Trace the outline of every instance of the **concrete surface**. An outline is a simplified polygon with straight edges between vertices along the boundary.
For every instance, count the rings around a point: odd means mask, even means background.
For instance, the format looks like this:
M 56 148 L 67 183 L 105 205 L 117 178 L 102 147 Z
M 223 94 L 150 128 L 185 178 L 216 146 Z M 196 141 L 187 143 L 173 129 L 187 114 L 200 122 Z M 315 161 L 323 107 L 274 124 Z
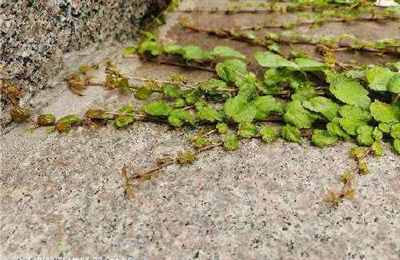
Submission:
M 5 259 L 18 256 L 102 256 L 136 259 L 400 259 L 400 158 L 387 148 L 385 157 L 368 159 L 371 174 L 357 178 L 356 185 L 357 195 L 353 201 L 347 200 L 336 210 L 322 201 L 328 189 L 339 189 L 339 175 L 355 165 L 347 154 L 353 144 L 345 143 L 322 150 L 306 144 L 300 145 L 277 142 L 268 146 L 256 140 L 243 141 L 239 151 L 228 153 L 219 148 L 205 153 L 191 166 L 169 166 L 153 179 L 135 186 L 135 199 L 127 200 L 124 196 L 121 169 L 125 163 L 132 173 L 152 166 L 157 159 L 166 154 L 174 154 L 187 148 L 190 134 L 151 123 L 138 123 L 126 130 L 118 131 L 110 127 L 94 130 L 78 129 L 67 135 L 48 134 L 45 128 L 33 132 L 27 131 L 29 124 L 8 127 L 1 136 L 0 215 L 0 256 Z M 31 102 L 36 112 L 52 112 L 57 114 L 82 113 L 89 107 L 114 107 L 130 100 L 136 105 L 139 101 L 91 86 L 81 98 L 70 93 L 61 79 L 82 64 L 93 62 L 102 64 L 110 58 L 125 74 L 149 78 L 167 78 L 172 73 L 184 73 L 189 80 L 196 81 L 213 75 L 204 72 L 187 71 L 174 67 L 143 63 L 136 58 L 125 59 L 121 57 L 121 44 L 86 50 L 65 56 L 65 70 L 52 80 L 52 88 L 38 94 Z M 179 17 L 184 14 L 178 11 L 168 15 L 167 25 L 159 29 L 164 41 L 192 42 L 206 46 L 227 44 L 249 54 L 257 50 L 245 44 L 224 40 L 219 40 L 207 35 L 192 33 L 175 26 Z M 216 25 L 224 21 L 226 25 L 255 18 L 248 15 L 236 15 L 223 18 L 219 13 L 207 15 L 208 25 Z M 209 6 L 196 1 L 185 0 L 180 8 Z M 202 22 L 201 14 L 193 14 L 193 19 Z M 101 70 L 94 75 L 98 80 L 104 76 Z M 223 7 L 225 2 L 219 0 L 217 6 Z M 384 32 L 380 26 L 375 33 Z M 384 27 L 395 32 L 392 27 Z

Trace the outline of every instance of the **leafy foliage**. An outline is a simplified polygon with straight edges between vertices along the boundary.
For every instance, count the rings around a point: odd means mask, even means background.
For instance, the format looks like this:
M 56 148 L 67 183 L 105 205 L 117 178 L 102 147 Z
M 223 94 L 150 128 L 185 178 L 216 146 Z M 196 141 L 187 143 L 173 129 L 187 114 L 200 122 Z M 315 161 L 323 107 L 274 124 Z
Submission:
M 374 67 L 369 69 L 365 71 L 366 78 L 369 84 L 369 88 L 373 90 L 380 91 L 387 91 L 392 78 L 393 77 L 395 73 L 393 72 L 388 68 L 386 68 L 378 66 L 374 66 Z
M 143 60 L 204 70 L 215 74 L 213 78 L 200 82 L 191 83 L 179 75 L 166 80 L 155 80 L 143 79 L 144 85 L 131 85 L 131 77 L 122 75 L 115 66 L 108 62 L 105 69 L 106 77 L 104 83 L 93 83 L 89 73 L 99 66 L 80 66 L 79 71 L 66 79 L 68 88 L 79 97 L 91 84 L 102 85 L 107 89 L 116 89 L 125 94 L 133 94 L 137 100 L 149 100 L 141 108 L 135 109 L 131 104 L 123 106 L 115 112 L 102 109 L 89 109 L 82 118 L 76 115 L 67 115 L 57 120 L 53 114 L 41 114 L 36 121 L 37 126 L 49 126 L 61 133 L 68 132 L 74 127 L 113 124 L 117 129 L 126 128 L 138 121 L 154 121 L 174 127 L 199 131 L 191 140 L 194 151 L 182 151 L 174 158 L 167 158 L 159 162 L 153 172 L 172 163 L 184 165 L 193 163 L 199 153 L 213 147 L 222 146 L 228 151 L 237 150 L 242 138 L 258 138 L 267 144 L 279 139 L 301 144 L 306 138 L 316 147 L 332 146 L 342 140 L 355 141 L 359 146 L 352 149 L 351 155 L 357 161 L 357 169 L 345 172 L 340 179 L 343 185 L 341 192 L 330 191 L 326 200 L 336 206 L 346 198 L 352 199 L 355 191 L 352 186 L 356 172 L 363 175 L 369 172 L 365 158 L 369 155 L 383 156 L 383 142 L 391 143 L 394 151 L 400 154 L 400 62 L 384 65 L 356 66 L 352 64 L 343 64 L 336 60 L 336 52 L 344 51 L 371 52 L 377 54 L 396 55 L 400 54 L 400 42 L 397 38 L 374 41 L 366 41 L 349 34 L 330 36 L 309 35 L 287 30 L 280 32 L 270 32 L 261 37 L 253 31 L 271 27 L 289 29 L 295 26 L 333 21 L 342 22 L 367 19 L 374 21 L 399 18 L 398 10 L 376 10 L 372 5 L 373 1 L 351 0 L 301 0 L 282 3 L 261 3 L 266 10 L 274 12 L 321 11 L 308 19 L 298 19 L 280 25 L 272 24 L 259 25 L 243 30 L 208 29 L 185 26 L 191 29 L 264 47 L 267 50 L 254 53 L 256 64 L 241 52 L 226 46 L 218 46 L 207 50 L 196 45 L 164 44 L 157 39 L 154 34 L 146 32 L 137 46 L 125 48 L 122 53 L 124 57 L 131 57 L 137 54 Z M 15 87 L 8 86 L 6 90 L 1 89 L 13 105 L 10 114 L 14 122 L 26 122 L 30 117 L 30 111 L 17 105 L 21 97 Z M 293 50 L 288 56 L 282 54 L 279 43 L 315 45 L 324 58 L 320 61 Z M 125 167 L 123 173 L 125 181 L 124 187 L 128 194 L 132 189 Z M 142 174 L 140 178 L 150 179 L 151 175 Z M 171 8 L 175 8 L 178 1 L 173 1 Z
M 260 130 L 259 132 L 263 141 L 266 143 L 270 143 L 278 139 L 280 135 L 280 129 L 276 127 L 270 126 L 263 126 Z
M 353 138 L 359 145 L 370 147 L 376 156 L 382 154 L 382 142 L 391 139 L 395 150 L 398 148 L 400 113 L 398 98 L 400 80 L 398 67 L 371 66 L 361 69 L 344 71 L 340 73 L 333 70 L 326 64 L 304 56 L 296 55 L 289 59 L 280 55 L 278 51 L 255 52 L 255 59 L 261 67 L 266 67 L 262 81 L 252 72 L 248 71 L 245 55 L 229 47 L 218 46 L 209 51 L 194 45 L 162 44 L 151 34 L 145 34 L 145 37 L 134 50 L 140 55 L 153 56 L 171 55 L 177 56 L 189 63 L 194 61 L 198 64 L 215 61 L 215 72 L 218 78 L 212 78 L 188 87 L 186 81 L 177 77 L 169 82 L 148 81 L 142 86 L 131 86 L 127 77 L 123 76 L 112 64 L 107 64 L 105 86 L 110 89 L 114 88 L 132 90 L 137 99 L 148 100 L 155 91 L 162 94 L 157 99 L 144 105 L 141 110 L 144 114 L 134 113 L 132 106 L 125 106 L 113 114 L 103 110 L 89 110 L 84 117 L 92 121 L 106 123 L 112 120 L 116 128 L 124 128 L 138 120 L 157 120 L 178 128 L 185 126 L 197 127 L 206 124 L 213 124 L 222 138 L 225 149 L 234 150 L 238 148 L 240 138 L 259 138 L 268 143 L 280 137 L 291 142 L 301 143 L 304 137 L 309 137 L 312 144 L 321 147 L 335 144 L 340 140 L 349 140 Z M 57 121 L 49 115 L 41 115 L 39 126 L 54 125 L 61 132 L 69 131 L 73 126 L 82 124 L 82 120 L 75 116 L 68 116 Z M 211 144 L 204 136 L 193 139 L 193 145 L 199 149 Z M 281 127 L 271 126 L 258 126 L 262 121 L 272 121 L 285 124 Z M 87 85 L 86 71 L 81 75 L 77 75 L 83 87 Z M 393 102 L 389 104 L 390 96 Z M 132 49 L 126 51 L 131 54 Z
M 241 53 L 231 48 L 224 46 L 217 46 L 211 51 L 211 55 L 215 56 L 215 57 L 234 58 L 242 59 L 246 59 L 246 56 L 245 56 Z
M 224 105 L 224 111 L 228 118 L 230 118 L 235 122 L 237 123 L 252 122 L 256 116 L 257 112 L 257 110 L 256 106 L 253 102 L 249 102 L 246 97 L 241 96 L 237 96 L 227 100 Z
M 386 123 L 395 123 L 400 121 L 400 110 L 399 108 L 394 106 L 394 105 L 387 104 L 378 100 L 377 100 L 372 103 L 370 107 L 371 113 L 375 120 L 379 122 Z
M 247 73 L 247 67 L 246 63 L 241 60 L 235 59 L 230 59 L 216 65 L 216 72 L 219 77 L 223 80 L 229 83 L 233 83 L 243 77 L 243 75 Z
M 283 117 L 284 121 L 293 125 L 300 129 L 303 128 L 311 128 L 314 121 L 315 120 L 311 113 L 305 109 L 300 101 L 296 100 L 288 103 L 286 107 L 286 112 Z
M 297 69 L 299 68 L 297 64 L 293 62 L 287 60 L 281 56 L 277 54 L 271 52 L 267 52 L 261 53 L 263 52 L 258 52 L 254 55 L 257 61 L 262 67 L 275 68 L 283 68 L 281 67 L 288 68 Z
M 171 106 L 164 101 L 156 101 L 145 105 L 143 109 L 144 109 L 145 113 L 146 113 L 152 116 L 161 117 L 167 117 L 170 113 L 172 110 Z
M 313 129 L 312 139 L 312 143 L 317 146 L 319 147 L 323 147 L 335 144 L 338 140 L 338 137 L 334 135 L 331 135 L 328 130 L 315 129 L 314 131 Z
M 236 135 L 232 133 L 227 133 L 224 137 L 224 142 L 223 144 L 225 149 L 229 151 L 233 151 L 238 149 L 239 147 L 239 141 Z
M 354 105 L 363 108 L 367 108 L 370 103 L 370 99 L 368 96 L 368 91 L 357 81 L 353 79 L 348 78 L 345 76 L 339 74 L 329 75 L 328 80 L 330 84 L 330 92 L 339 100 L 346 104 Z
M 326 120 L 331 121 L 337 116 L 339 108 L 338 104 L 329 99 L 328 98 L 319 96 L 320 97 L 315 97 L 305 101 L 302 103 L 303 107 L 313 112 L 319 113 L 324 116 Z
M 282 129 L 281 134 L 282 138 L 290 142 L 300 143 L 302 142 L 302 138 L 301 133 L 299 129 L 293 126 L 289 125 L 286 125 L 282 127 Z
M 194 84 L 180 76 L 171 77 L 169 81 L 144 79 L 144 85 L 131 85 L 129 77 L 122 75 L 112 63 L 107 63 L 104 87 L 108 89 L 117 89 L 126 94 L 133 93 L 137 100 L 149 100 L 140 108 L 134 110 L 132 105 L 127 105 L 114 112 L 98 109 L 89 109 L 83 118 L 73 114 L 57 119 L 51 114 L 40 115 L 37 119 L 37 126 L 52 126 L 61 133 L 70 131 L 74 127 L 94 124 L 105 125 L 111 122 L 117 129 L 126 128 L 137 121 L 156 121 L 177 128 L 201 130 L 191 140 L 195 152 L 189 151 L 180 152 L 176 158 L 169 158 L 158 165 L 155 170 L 172 163 L 184 165 L 193 163 L 198 153 L 219 145 L 229 152 L 238 149 L 241 139 L 258 138 L 268 144 L 280 138 L 300 144 L 305 140 L 318 147 L 332 146 L 342 140 L 353 140 L 360 146 L 352 149 L 352 155 L 357 163 L 357 172 L 362 175 L 369 173 L 365 158 L 369 155 L 383 156 L 383 142 L 391 143 L 394 151 L 400 154 L 400 64 L 377 65 L 347 69 L 335 59 L 335 54 L 339 49 L 399 54 L 400 43 L 396 40 L 384 40 L 371 43 L 362 41 L 350 35 L 328 36 L 317 36 L 299 35 L 289 31 L 281 33 L 269 33 L 261 41 L 254 32 L 208 31 L 220 37 L 228 37 L 267 47 L 268 51 L 256 52 L 254 56 L 257 64 L 247 60 L 247 56 L 231 47 L 219 46 L 207 50 L 195 45 L 163 44 L 152 33 L 146 33 L 137 46 L 123 50 L 124 57 L 132 57 L 135 53 L 145 60 L 204 70 L 215 73 L 215 77 Z M 319 45 L 325 62 L 295 52 L 286 57 L 280 53 L 279 42 Z M 68 88 L 79 96 L 92 83 L 89 75 L 93 67 L 84 67 L 67 79 Z M 353 169 L 342 176 L 343 190 L 328 193 L 328 200 L 336 206 L 345 198 L 354 197 L 353 181 L 354 175 Z M 15 121 L 28 121 L 30 114 L 16 104 L 10 114 Z M 328 2 L 337 5 L 359 4 L 359 1 L 295 1 L 308 2 L 324 6 Z

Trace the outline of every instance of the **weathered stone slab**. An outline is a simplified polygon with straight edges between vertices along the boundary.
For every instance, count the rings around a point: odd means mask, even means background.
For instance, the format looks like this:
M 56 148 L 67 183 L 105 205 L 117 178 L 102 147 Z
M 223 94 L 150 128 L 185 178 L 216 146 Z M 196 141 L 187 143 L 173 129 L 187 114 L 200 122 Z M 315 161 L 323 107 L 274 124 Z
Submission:
M 122 166 L 127 164 L 130 175 L 152 167 L 158 159 L 188 149 L 192 133 L 173 130 L 165 126 L 152 123 L 136 123 L 126 130 L 117 130 L 110 126 L 94 130 L 79 128 L 66 135 L 50 134 L 43 128 L 31 132 L 27 130 L 30 124 L 17 125 L 0 136 L 0 259 L 8 259 L 19 256 L 105 257 L 123 259 L 400 259 L 400 168 L 399 157 L 386 148 L 386 155 L 380 158 L 367 158 L 370 174 L 357 177 L 355 184 L 357 194 L 353 200 L 346 200 L 337 208 L 330 207 L 324 200 L 327 190 L 341 189 L 340 174 L 355 167 L 355 163 L 348 155 L 352 143 L 343 143 L 322 150 L 305 143 L 301 145 L 279 142 L 267 145 L 257 140 L 242 141 L 240 149 L 234 152 L 226 152 L 219 148 L 206 152 L 192 165 L 182 166 L 172 165 L 160 172 L 159 176 L 134 187 L 135 198 L 128 200 L 124 195 L 124 181 L 121 175 Z M 114 46 L 92 51 L 88 49 L 65 55 L 65 70 L 54 79 L 55 88 L 42 91 L 29 101 L 41 113 L 53 113 L 58 117 L 72 113 L 81 115 L 89 108 L 101 107 L 113 110 L 129 102 L 136 106 L 142 105 L 131 95 L 124 95 L 92 85 L 80 96 L 73 95 L 64 83 L 56 79 L 75 71 L 80 64 L 95 63 L 104 67 L 104 60 L 111 60 L 125 76 L 166 80 L 173 73 L 183 74 L 191 83 L 213 77 L 206 72 L 144 62 L 136 57 L 123 59 L 120 46 Z M 245 44 L 186 31 L 175 24 L 186 13 L 178 11 L 167 15 L 166 24 L 160 28 L 162 41 L 196 44 L 209 48 L 219 45 L 231 46 L 250 56 L 258 49 Z M 219 17 L 219 13 L 207 14 L 190 14 L 192 18 L 209 26 L 218 23 L 226 27 L 245 22 L 261 22 L 264 17 L 244 14 Z M 184 0 L 179 9 L 226 7 L 228 0 Z M 377 37 L 389 32 L 398 35 L 398 28 L 374 24 L 365 24 L 361 37 L 380 33 Z M 338 28 L 335 32 L 354 30 L 356 22 L 350 26 Z M 105 77 L 100 68 L 93 76 L 100 81 Z
M 48 80 L 53 77 L 63 68 L 62 55 L 66 52 L 83 48 L 93 43 L 112 39 L 125 40 L 133 37 L 139 28 L 145 24 L 153 14 L 159 13 L 167 4 L 170 0 L 118 0 L 96 1 L 62 0 L 52 0 L 48 1 L 40 0 L 20 0 L 16 1 L 8 0 L 0 0 L 0 65 L 4 67 L 0 78 L 9 78 L 24 89 L 25 95 L 22 101 L 24 103 L 32 97 L 39 90 L 47 87 Z M 7 113 L 3 113 L 3 122 Z M 2 105 L 6 103 L 3 96 Z

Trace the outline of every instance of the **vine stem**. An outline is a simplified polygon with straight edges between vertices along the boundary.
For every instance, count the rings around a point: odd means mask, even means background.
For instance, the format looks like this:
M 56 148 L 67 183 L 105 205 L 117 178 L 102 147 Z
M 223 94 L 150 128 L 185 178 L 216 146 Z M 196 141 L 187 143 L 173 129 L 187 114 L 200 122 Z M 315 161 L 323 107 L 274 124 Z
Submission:
M 350 22 L 361 21 L 376 21 L 374 22 L 387 20 L 394 19 L 395 18 L 381 17 L 376 17 L 372 15 L 373 16 L 365 17 L 343 18 L 344 17 L 329 18 L 318 20 L 309 20 L 297 21 L 292 23 L 284 24 L 265 24 L 240 27 L 240 28 L 237 29 L 241 31 L 251 30 L 255 31 L 260 30 L 266 28 L 287 28 L 305 25 L 309 25 L 325 23 L 335 23 L 333 22 L 340 23 Z
M 154 166 L 149 169 L 145 170 L 144 172 L 138 173 L 132 176 L 127 176 L 127 169 L 125 165 L 122 169 L 122 172 L 126 173 L 127 178 L 123 177 L 125 182 L 133 180 L 146 180 L 144 179 L 150 178 L 160 171 L 168 166 L 173 165 L 176 161 L 176 159 L 172 158 L 168 158 L 167 160 L 162 163 L 158 163 Z M 196 150 L 194 153 L 196 155 L 203 153 L 203 152 L 211 150 L 217 147 L 218 147 L 222 146 L 223 142 L 219 142 L 219 143 L 209 145 Z
M 171 159 L 168 160 L 168 161 L 151 168 L 142 173 L 139 173 L 130 177 L 130 179 L 136 180 L 141 179 L 145 179 L 152 176 L 159 171 L 164 168 L 173 164 L 174 164 L 175 160 Z
M 342 8 L 337 8 L 337 6 L 331 5 L 314 5 L 306 3 L 267 3 L 263 2 L 258 4 L 258 7 L 255 2 L 253 7 L 248 7 L 244 9 L 239 5 L 233 5 L 224 10 L 218 8 L 210 9 L 202 9 L 198 8 L 184 9 L 176 10 L 176 12 L 184 13 L 205 12 L 212 13 L 221 12 L 227 14 L 256 13 L 269 13 L 273 12 L 282 13 L 295 12 L 304 11 L 311 12 L 325 10 L 335 10 L 338 12 L 344 12 L 356 9 L 356 8 L 360 6 L 355 5 L 351 6 L 347 6 Z M 365 11 L 373 12 L 381 9 L 381 8 L 370 5 L 368 9 L 365 9 Z M 396 14 L 387 14 L 390 16 L 397 17 Z
M 151 61 L 155 62 L 159 64 L 170 65 L 179 67 L 192 69 L 201 70 L 209 72 L 215 73 L 215 69 L 210 67 L 202 66 L 198 64 L 189 63 L 185 62 L 173 61 L 175 60 L 168 59 L 168 57 L 157 57 L 156 59 L 152 59 L 144 55 L 139 56 L 146 61 Z
M 223 144 L 222 142 L 218 142 L 220 143 L 213 144 L 200 148 L 196 150 L 195 154 L 200 154 L 200 153 L 214 149 L 214 148 L 222 146 Z
M 210 68 L 205 67 L 193 64 L 183 63 L 175 62 L 173 61 L 163 60 L 158 62 L 161 64 L 163 64 L 176 66 L 185 68 L 189 68 L 206 71 L 210 72 L 215 73 L 215 70 Z
M 254 45 L 266 47 L 268 45 L 268 41 L 278 42 L 286 44 L 303 44 L 315 46 L 322 46 L 329 49 L 333 51 L 364 51 L 376 53 L 385 53 L 399 55 L 400 53 L 400 47 L 394 46 L 388 46 L 385 48 L 377 48 L 365 46 L 354 46 L 350 43 L 346 42 L 336 42 L 334 46 L 327 45 L 317 38 L 313 39 L 307 39 L 299 35 L 298 36 L 294 35 L 295 36 L 276 34 L 268 34 L 264 36 L 264 39 L 260 39 L 253 36 L 246 35 L 245 33 L 239 31 L 237 32 L 230 30 L 220 29 L 218 30 L 214 29 L 200 28 L 186 22 L 180 22 L 181 26 L 192 31 L 205 33 L 216 36 L 222 38 L 229 38 L 235 40 L 249 43 Z

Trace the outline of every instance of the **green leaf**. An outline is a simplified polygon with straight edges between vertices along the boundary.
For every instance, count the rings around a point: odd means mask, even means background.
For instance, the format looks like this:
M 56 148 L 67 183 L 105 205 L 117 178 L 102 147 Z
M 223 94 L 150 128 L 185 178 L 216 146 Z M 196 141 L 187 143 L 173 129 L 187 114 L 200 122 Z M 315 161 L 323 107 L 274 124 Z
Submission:
M 296 100 L 288 103 L 286 107 L 286 112 L 283 117 L 284 121 L 293 125 L 300 129 L 307 128 L 311 128 L 314 121 L 314 119 L 310 113 L 306 110 L 305 110 L 300 101 Z
M 168 118 L 168 121 L 170 125 L 178 128 L 183 126 L 184 123 L 179 117 L 175 116 L 171 116 L 171 114 Z
M 327 130 L 315 129 L 313 130 L 312 139 L 312 143 L 317 146 L 319 147 L 323 147 L 335 144 L 338 140 L 338 137 L 331 135 Z
M 254 103 L 257 109 L 257 112 L 255 118 L 257 120 L 261 120 L 265 119 L 272 113 L 276 113 L 280 114 L 284 113 L 284 106 L 283 102 L 280 101 L 273 97 L 273 96 L 268 95 L 266 96 L 261 96 L 257 97 L 254 101 Z
M 199 47 L 194 45 L 188 45 L 183 47 L 182 48 L 182 55 L 185 60 L 189 60 L 201 61 L 205 60 L 210 59 L 210 54 Z
M 394 124 L 391 128 L 391 133 L 390 131 L 391 136 L 395 139 L 400 139 L 400 123 L 396 123 L 398 124 Z
M 172 84 L 166 83 L 167 84 L 163 84 L 162 89 L 163 87 L 163 92 L 165 96 L 173 98 L 177 98 L 181 97 L 182 93 L 182 92 L 179 87 L 176 86 Z
M 387 134 L 391 132 L 391 126 L 392 128 L 391 124 L 385 123 L 379 123 L 378 127 L 382 132 Z
M 57 122 L 58 123 L 67 123 L 71 125 L 79 125 L 82 121 L 80 117 L 76 115 L 72 114 L 70 115 L 68 115 L 60 118 Z
M 118 114 L 119 113 L 116 117 L 114 122 L 114 126 L 117 128 L 124 128 L 133 123 L 135 119 L 134 116 L 134 109 L 132 105 L 128 104 L 123 106 L 118 110 Z
M 193 125 L 195 121 L 195 119 L 194 115 L 190 112 L 186 110 L 180 109 L 175 109 L 169 114 L 168 121 L 171 125 L 175 127 L 179 127 L 183 126 L 184 123 L 188 123 Z
M 68 115 L 61 118 L 56 122 L 55 127 L 58 132 L 63 133 L 69 132 L 73 126 L 77 126 L 81 124 L 82 122 L 81 118 L 79 116 L 71 114 L 72 115 Z
M 330 135 L 337 136 L 345 140 L 351 139 L 350 138 L 350 136 L 341 128 L 340 123 L 336 120 L 332 122 L 329 122 L 326 126 L 327 129 L 330 134 Z
M 264 80 L 263 82 L 266 87 L 270 87 L 278 85 L 278 84 L 283 82 L 285 83 L 289 81 L 289 76 L 287 71 L 276 68 L 270 68 L 272 69 L 267 69 L 264 74 Z
M 129 104 L 122 106 L 118 111 L 119 113 L 126 114 L 133 114 L 134 110 L 133 106 L 130 104 Z
M 400 73 L 396 73 L 396 75 L 394 75 L 390 81 L 388 86 L 388 90 L 393 93 L 400 94 Z
M 172 109 L 166 102 L 162 101 L 156 101 L 145 105 L 144 108 L 145 113 L 146 113 L 152 116 L 160 117 L 164 117 L 168 116 Z
M 340 118 L 338 121 L 342 129 L 348 134 L 353 136 L 357 135 L 357 129 L 362 126 L 366 125 L 366 122 L 364 121 L 354 119 L 350 118 Z
M 204 102 L 200 102 L 200 101 L 195 104 L 195 105 L 197 112 L 197 116 L 199 120 L 204 121 L 210 122 L 212 123 L 216 122 L 220 122 L 223 120 L 223 116 L 221 112 L 218 111 L 211 106 Z
M 148 99 L 151 95 L 153 91 L 151 91 L 153 90 L 147 87 L 141 87 L 137 89 L 134 95 L 136 96 L 134 97 L 140 100 L 144 100 Z
M 390 70 L 391 69 L 381 67 L 379 66 L 374 66 L 374 67 L 367 70 L 366 71 L 366 78 L 369 84 L 369 88 L 370 88 L 377 91 L 386 91 L 388 88 L 389 83 L 394 75 L 395 73 Z
M 367 156 L 369 152 L 369 148 L 365 147 L 361 147 L 357 146 L 358 147 L 353 147 L 350 152 L 351 157 L 359 161 L 365 158 L 366 154 Z
M 236 84 L 239 88 L 238 96 L 240 96 L 244 97 L 248 99 L 253 99 L 256 95 L 258 93 L 256 93 L 258 82 L 254 74 L 250 73 L 248 73 L 236 81 Z
M 371 148 L 375 156 L 383 156 L 384 152 L 383 146 L 381 142 L 379 141 L 375 141 L 371 146 Z
M 177 54 L 182 55 L 183 53 L 183 47 L 181 45 L 175 44 L 168 44 L 164 46 L 164 52 L 168 54 Z
M 384 123 L 395 123 L 400 121 L 400 109 L 392 105 L 385 103 L 382 102 L 378 100 L 375 100 L 370 106 L 370 110 L 372 115 L 376 121 Z
M 239 147 L 239 141 L 236 135 L 232 133 L 229 133 L 225 135 L 224 140 L 224 148 L 229 151 L 237 150 Z
M 251 138 L 257 135 L 257 129 L 255 125 L 251 123 L 247 122 L 242 122 L 244 123 L 240 123 L 239 126 L 238 133 L 240 137 L 247 138 Z
M 365 160 L 362 160 L 358 161 L 358 168 L 359 172 L 361 175 L 365 175 L 369 174 L 369 170 L 367 162 Z
M 139 54 L 149 54 L 153 56 L 157 56 L 161 54 L 162 54 L 162 47 L 160 43 L 155 40 L 156 39 L 151 37 L 142 41 L 139 45 L 137 50 Z
M 371 101 L 368 95 L 368 91 L 356 80 L 350 79 L 344 76 L 339 74 L 334 74 L 336 75 L 329 77 L 330 86 L 329 90 L 336 98 L 346 104 L 354 105 L 359 107 L 366 108 L 368 107 Z
M 365 77 L 365 70 L 360 70 L 362 69 L 356 70 L 358 69 L 351 69 L 353 70 L 349 70 L 345 72 L 345 76 L 348 77 L 352 79 L 364 79 Z
M 211 142 L 211 141 L 204 137 L 200 135 L 196 135 L 191 139 L 193 140 L 191 140 L 194 147 L 198 149 L 201 148 L 202 148 L 212 143 Z
M 324 70 L 327 66 L 324 64 L 319 62 L 312 59 L 304 58 L 296 58 L 294 61 L 297 65 L 301 71 L 320 71 Z
M 229 90 L 230 90 L 225 82 L 221 80 L 215 79 L 209 79 L 211 80 L 204 81 L 199 84 L 199 88 L 203 91 L 208 95 L 210 96 L 227 95 L 229 94 Z
M 194 90 L 190 90 L 184 91 L 183 95 L 187 104 L 188 105 L 192 105 L 199 101 L 201 96 L 201 92 L 197 89 L 192 89 Z
M 400 139 L 394 139 L 393 141 L 393 145 L 394 151 L 398 154 L 400 154 Z
M 292 100 L 296 100 L 303 101 L 310 99 L 317 96 L 317 93 L 314 87 L 308 84 L 306 84 L 301 87 L 296 89 L 294 94 L 291 97 Z
M 224 111 L 226 115 L 234 121 L 238 123 L 248 122 L 252 122 L 254 119 L 256 115 L 257 111 L 256 106 L 252 103 L 248 102 L 246 97 L 241 96 L 237 96 L 229 99 L 225 102 L 224 107 Z
M 137 49 L 137 47 L 133 46 L 128 47 L 124 48 L 122 53 L 123 55 L 123 57 L 130 57 L 134 54 L 136 53 Z
M 268 46 L 268 50 L 272 51 L 270 52 L 278 53 L 280 52 L 280 48 L 279 44 L 275 43 L 273 43 Z
M 263 67 L 274 68 L 280 68 L 284 67 L 289 68 L 298 69 L 298 65 L 297 64 L 290 61 L 277 54 L 271 53 L 273 52 L 258 52 L 255 54 L 255 58 L 258 63 Z
M 225 123 L 219 123 L 216 125 L 216 129 L 217 129 L 219 134 L 224 134 L 228 133 L 229 129 L 228 125 Z
M 105 111 L 106 110 L 100 109 L 90 109 L 85 112 L 85 118 L 95 120 L 106 120 L 113 119 L 113 115 L 110 114 Z
M 52 114 L 43 114 L 38 116 L 37 121 L 38 126 L 50 126 L 54 125 L 56 121 L 56 117 Z
M 185 106 L 186 104 L 185 100 L 182 98 L 177 98 L 176 100 L 175 98 L 175 103 L 172 105 L 176 108 L 181 108 Z
M 233 58 L 246 59 L 246 56 L 245 56 L 241 53 L 229 47 L 223 46 L 217 46 L 211 51 L 211 55 L 218 57 L 229 58 Z
M 176 162 L 181 165 L 186 165 L 191 164 L 197 159 L 195 154 L 191 151 L 182 151 L 184 152 L 179 152 L 177 158 L 176 157 Z
M 218 76 L 223 80 L 227 82 L 235 82 L 241 78 L 248 73 L 247 71 L 247 67 L 246 63 L 241 60 L 235 59 L 230 59 L 216 65 L 216 71 Z
M 282 127 L 282 129 L 281 134 L 282 138 L 290 142 L 301 143 L 302 141 L 301 131 L 297 128 L 293 126 L 289 125 L 286 125 Z
M 132 115 L 119 115 L 115 118 L 114 125 L 117 128 L 124 128 L 128 126 L 129 125 L 134 122 L 134 116 Z
M 280 134 L 280 129 L 277 127 L 267 126 L 263 126 L 260 130 L 259 132 L 263 141 L 266 143 L 270 143 L 278 139 L 278 138 Z
M 383 138 L 383 132 L 381 130 L 380 131 L 378 127 L 374 127 L 373 133 L 372 133 L 374 140 L 379 141 L 381 141 Z
M 357 141 L 359 145 L 367 146 L 371 146 L 374 142 L 375 141 L 373 137 L 373 127 L 366 125 L 364 125 L 357 128 Z
M 337 115 L 338 111 L 338 104 L 327 98 L 323 97 L 314 97 L 302 103 L 305 108 L 313 112 L 319 113 L 321 114 L 329 121 L 333 120 Z
M 340 106 L 339 113 L 343 118 L 347 118 L 356 120 L 368 122 L 372 117 L 369 111 L 366 110 L 359 107 L 349 105 L 345 105 L 341 107 Z

